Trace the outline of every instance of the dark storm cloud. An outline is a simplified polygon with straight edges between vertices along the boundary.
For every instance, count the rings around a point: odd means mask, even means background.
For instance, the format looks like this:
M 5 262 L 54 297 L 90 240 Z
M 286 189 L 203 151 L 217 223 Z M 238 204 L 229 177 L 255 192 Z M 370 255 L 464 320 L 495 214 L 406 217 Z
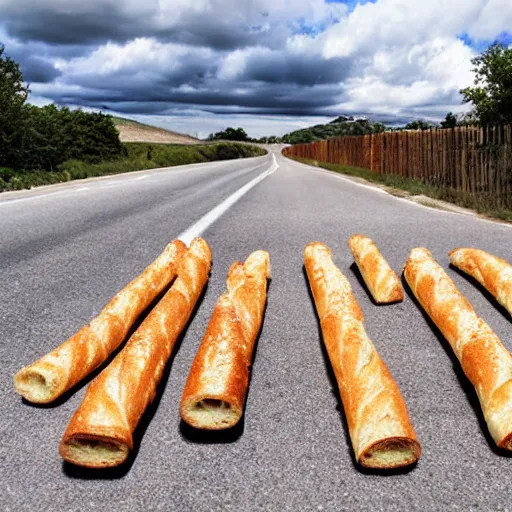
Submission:
M 6 54 L 17 62 L 20 66 L 25 81 L 29 83 L 47 83 L 52 81 L 62 74 L 51 62 L 40 57 L 43 52 L 35 52 L 33 48 L 29 48 L 21 46 L 6 47 Z
M 192 20 L 184 24 L 180 24 L 179 28 L 159 31 L 158 34 L 159 39 L 162 40 L 196 46 L 204 46 L 223 51 L 230 50 L 263 44 L 267 47 L 272 48 L 277 48 L 284 44 L 288 35 L 288 31 L 285 27 L 281 26 L 274 27 L 272 31 L 268 32 L 262 29 L 261 25 L 235 25 L 221 22 L 211 23 L 203 16 Z
M 111 108 L 122 109 L 124 104 L 137 104 L 140 113 L 154 113 L 163 112 L 169 108 L 197 106 L 203 110 L 214 112 L 218 111 L 229 112 L 246 111 L 250 108 L 259 112 L 285 113 L 296 112 L 311 112 L 317 109 L 331 105 L 340 90 L 323 91 L 323 94 L 312 94 L 312 91 L 302 90 L 292 91 L 288 90 L 262 89 L 258 88 L 244 94 L 222 91 L 201 90 L 192 92 L 175 91 L 149 91 L 145 93 L 139 90 L 135 91 L 125 90 L 122 95 L 118 93 L 102 90 L 84 91 L 77 95 L 64 95 L 56 94 L 51 97 L 57 102 L 82 103 L 96 106 L 107 103 Z
M 248 79 L 271 83 L 291 83 L 308 86 L 320 84 L 340 83 L 350 73 L 351 60 L 338 58 L 326 60 L 317 55 L 308 55 L 288 54 L 284 52 L 273 52 L 272 56 L 266 55 L 257 55 L 250 57 L 246 63 L 244 77 Z
M 212 61 L 212 57 L 207 55 L 188 55 L 184 57 L 175 59 L 169 67 L 158 68 L 152 67 L 151 62 L 146 65 L 127 66 L 99 79 L 98 75 L 91 73 L 73 76 L 73 83 L 82 87 L 107 91 L 114 91 L 123 95 L 134 95 L 138 97 L 168 96 L 174 88 L 184 85 L 199 87 L 207 85 L 215 76 L 218 70 L 217 65 Z
M 30 5 L 30 9 L 17 2 L 8 1 L 3 9 L 3 24 L 10 37 L 25 41 L 37 41 L 55 45 L 98 45 L 111 41 L 123 43 L 138 37 L 152 37 L 161 41 L 174 42 L 195 46 L 203 46 L 221 50 L 229 50 L 262 44 L 271 48 L 276 48 L 284 44 L 289 34 L 287 27 L 280 25 L 273 26 L 271 31 L 267 30 L 263 24 L 258 22 L 265 20 L 264 12 L 258 16 L 259 20 L 248 22 L 242 19 L 234 23 L 219 16 L 212 17 L 203 13 L 185 13 L 179 19 L 179 23 L 163 26 L 155 21 L 152 12 L 148 11 L 147 15 L 138 15 L 123 8 L 122 1 L 114 5 L 107 2 L 92 5 L 84 3 L 78 13 L 72 9 L 67 11 L 57 10 L 51 3 Z
M 144 33 L 143 27 L 129 19 L 123 19 L 117 10 L 109 6 L 104 6 L 101 12 L 94 12 L 79 14 L 56 12 L 43 6 L 35 6 L 29 11 L 20 12 L 14 11 L 5 19 L 5 27 L 9 35 L 21 40 L 32 41 L 39 41 L 54 45 L 74 45 L 102 43 L 108 40 L 118 40 L 123 41 L 131 37 L 134 31 L 139 30 Z
M 61 75 L 61 72 L 55 68 L 52 64 L 33 56 L 30 56 L 20 62 L 20 69 L 22 70 L 25 81 L 29 83 L 35 82 L 40 83 L 46 83 L 51 82 L 56 78 Z

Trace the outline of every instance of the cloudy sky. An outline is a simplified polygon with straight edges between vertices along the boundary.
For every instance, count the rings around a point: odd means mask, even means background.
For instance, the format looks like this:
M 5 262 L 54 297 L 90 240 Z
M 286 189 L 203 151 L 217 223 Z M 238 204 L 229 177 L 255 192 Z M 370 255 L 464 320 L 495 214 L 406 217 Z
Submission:
M 251 136 L 280 134 L 343 114 L 363 115 L 395 123 L 410 118 L 442 119 L 447 111 L 463 112 L 459 89 L 473 83 L 470 59 L 495 40 L 512 43 L 512 0 L 379 0 L 373 1 L 277 0 L 0 0 L 0 40 L 7 54 L 19 62 L 32 91 L 31 100 L 35 104 L 55 103 L 104 109 L 203 137 L 227 126 L 243 126 Z

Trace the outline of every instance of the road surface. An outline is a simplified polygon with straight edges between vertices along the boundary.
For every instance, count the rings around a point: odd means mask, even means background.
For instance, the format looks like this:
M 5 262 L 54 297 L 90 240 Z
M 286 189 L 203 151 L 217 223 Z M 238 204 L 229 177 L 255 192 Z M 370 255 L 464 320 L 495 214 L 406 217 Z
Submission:
M 278 168 L 248 191 L 203 232 L 213 251 L 213 265 L 208 289 L 170 365 L 167 379 L 137 435 L 136 455 L 128 467 L 102 474 L 63 465 L 57 449 L 60 438 L 85 392 L 84 386 L 57 407 L 34 407 L 22 402 L 12 389 L 12 377 L 17 370 L 38 358 L 87 323 L 118 290 L 146 267 L 168 243 L 245 185 L 273 167 L 273 154 L 259 158 L 129 174 L 0 197 L 0 342 L 1 370 L 0 435 L 1 510 L 180 510 L 186 511 L 233 510 L 512 510 L 512 460 L 496 452 L 486 429 L 475 394 L 444 343 L 409 296 L 402 304 L 379 307 L 373 305 L 354 268 L 346 240 L 357 231 L 374 238 L 394 269 L 401 271 L 411 247 L 427 246 L 467 297 L 510 349 L 512 328 L 509 317 L 471 283 L 449 267 L 448 252 L 456 246 L 474 246 L 511 259 L 512 233 L 510 226 L 422 207 L 327 172 L 284 159 L 273 146 Z M 364 472 L 355 467 L 337 391 L 329 369 L 303 267 L 303 247 L 312 240 L 324 241 L 332 249 L 336 262 L 349 279 L 364 312 L 368 332 L 402 390 L 424 452 L 416 469 L 385 476 Z M 243 426 L 227 436 L 195 436 L 179 423 L 178 405 L 190 366 L 218 296 L 223 292 L 228 266 L 259 248 L 271 253 L 272 273 L 266 316 L 257 349 Z

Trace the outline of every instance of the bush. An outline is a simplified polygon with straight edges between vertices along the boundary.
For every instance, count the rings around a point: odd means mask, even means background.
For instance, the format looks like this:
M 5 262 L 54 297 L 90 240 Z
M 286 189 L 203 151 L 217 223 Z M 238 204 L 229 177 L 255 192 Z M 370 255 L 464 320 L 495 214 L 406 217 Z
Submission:
M 241 147 L 231 144 L 219 144 L 216 149 L 216 153 L 217 159 L 222 160 L 226 160 L 240 157 L 242 152 Z
M 88 113 L 78 110 L 72 111 L 66 108 L 57 108 L 54 104 L 42 108 L 26 105 L 24 111 L 24 129 L 13 166 L 18 169 L 22 168 L 37 169 L 53 171 L 62 163 L 70 159 L 81 160 L 90 163 L 98 163 L 103 160 L 119 157 L 122 153 L 122 147 L 117 130 L 112 118 L 99 113 Z
M 9 190 L 17 190 L 37 186 L 117 173 L 141 170 L 145 169 L 203 162 L 265 155 L 266 151 L 258 147 L 233 143 L 225 143 L 183 146 L 183 145 L 129 143 L 124 145 L 121 154 L 126 156 L 97 163 L 89 163 L 81 160 L 71 159 L 59 164 L 54 171 L 48 171 L 37 169 L 27 171 L 21 170 L 17 171 L 9 168 L 0 168 L 0 191 Z M 150 145 L 152 158 L 148 161 L 147 156 Z
M 9 182 L 11 178 L 15 176 L 16 174 L 14 170 L 10 168 L 4 167 L 0 167 L 0 179 L 5 182 Z

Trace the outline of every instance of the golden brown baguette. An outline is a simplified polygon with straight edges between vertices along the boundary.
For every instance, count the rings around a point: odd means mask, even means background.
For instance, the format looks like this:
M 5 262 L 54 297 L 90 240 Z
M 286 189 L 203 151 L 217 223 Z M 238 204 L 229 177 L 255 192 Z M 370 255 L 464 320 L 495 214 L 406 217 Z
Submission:
M 353 254 L 356 263 L 370 292 L 377 303 L 391 303 L 403 301 L 404 295 L 402 287 L 399 278 L 386 261 L 373 241 L 369 238 L 359 234 L 351 236 L 348 242 L 349 247 Z
M 419 302 L 447 340 L 460 362 L 464 372 L 470 381 L 475 386 L 490 433 L 498 446 L 512 451 L 512 356 L 489 326 L 478 316 L 467 299 L 460 293 L 446 273 L 437 263 L 426 248 L 415 248 L 411 252 L 406 264 L 404 272 L 407 281 Z
M 83 379 L 107 359 L 110 354 L 122 343 L 136 319 L 169 284 L 176 276 L 177 264 L 187 248 L 183 242 L 177 240 L 170 243 L 159 257 L 140 275 L 119 292 L 104 308 L 97 317 L 62 344 L 36 362 L 20 370 L 14 377 L 15 390 L 27 400 L 36 403 L 47 403 L 52 402 Z
M 219 298 L 205 335 L 195 357 L 182 397 L 180 410 L 182 419 L 191 426 L 202 429 L 215 430 L 225 429 L 236 425 L 242 416 L 249 380 L 249 371 L 256 339 L 262 323 L 267 293 L 267 280 L 270 276 L 270 261 L 268 253 L 264 251 L 256 251 L 249 255 L 244 264 L 237 262 L 232 265 L 227 276 L 227 292 Z
M 421 449 L 410 421 L 405 403 L 398 387 L 365 331 L 363 314 L 353 294 L 349 282 L 333 262 L 329 248 L 320 242 L 313 242 L 305 247 L 305 265 L 321 326 L 325 346 L 338 384 L 356 460 L 363 466 L 378 469 L 391 469 L 415 463 L 420 457 Z
M 506 261 L 482 250 L 471 248 L 458 248 L 449 253 L 450 257 L 451 263 L 474 278 L 490 292 L 503 307 L 512 315 L 512 266 Z
M 179 265 L 178 277 L 170 289 L 149 314 L 113 361 L 90 385 L 81 405 L 72 418 L 60 444 L 60 453 L 66 461 L 82 466 L 96 468 L 117 466 L 125 461 L 133 447 L 133 433 L 144 411 L 154 398 L 156 389 L 176 341 L 189 319 L 207 281 L 211 263 L 211 254 L 207 243 L 201 239 L 195 239 Z

